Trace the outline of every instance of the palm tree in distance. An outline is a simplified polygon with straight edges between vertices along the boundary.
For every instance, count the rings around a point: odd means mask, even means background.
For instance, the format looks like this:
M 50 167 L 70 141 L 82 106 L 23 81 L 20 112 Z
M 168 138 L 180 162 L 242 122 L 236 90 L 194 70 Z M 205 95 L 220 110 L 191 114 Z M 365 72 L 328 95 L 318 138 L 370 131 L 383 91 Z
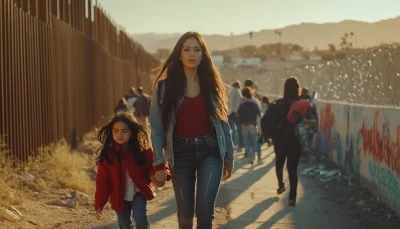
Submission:
M 275 34 L 279 36 L 279 45 L 278 43 L 279 47 L 279 56 L 282 52 L 282 42 L 281 38 L 282 36 L 282 32 L 278 30 L 275 30 Z
M 281 44 L 282 40 L 281 42 L 282 32 L 278 30 L 275 30 L 275 34 L 279 36 L 279 41 Z
M 354 39 L 354 33 L 352 32 L 350 32 L 351 41 L 351 45 L 350 46 L 355 48 Z
M 249 34 L 250 39 L 251 43 L 252 46 L 253 31 L 250 31 Z

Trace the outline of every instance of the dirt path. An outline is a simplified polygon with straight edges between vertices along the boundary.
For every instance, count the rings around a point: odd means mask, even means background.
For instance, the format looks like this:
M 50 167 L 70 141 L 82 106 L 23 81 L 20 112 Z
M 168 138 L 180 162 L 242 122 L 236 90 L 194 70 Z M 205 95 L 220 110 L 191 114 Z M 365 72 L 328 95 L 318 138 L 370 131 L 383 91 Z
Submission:
M 317 229 L 322 228 L 329 229 L 344 228 L 361 229 L 368 228 L 391 229 L 398 228 L 399 222 L 396 216 L 384 207 L 375 203 L 372 197 L 356 184 L 348 185 L 348 181 L 343 179 L 335 179 L 328 181 L 322 181 L 317 177 L 305 173 L 306 169 L 322 165 L 313 163 L 301 163 L 299 169 L 298 203 L 296 208 L 287 207 L 287 192 L 280 196 L 276 196 L 276 182 L 274 166 L 274 154 L 271 148 L 263 150 L 263 161 L 253 166 L 245 163 L 242 159 L 243 153 L 236 153 L 236 163 L 233 177 L 222 184 L 216 205 L 216 217 L 214 223 L 214 228 L 238 229 L 267 228 Z M 73 189 L 55 189 L 50 187 L 46 190 L 36 190 L 32 187 L 24 187 L 23 202 L 16 207 L 24 215 L 20 221 L 15 223 L 7 221 L 0 222 L 0 229 L 22 228 L 36 228 L 45 229 L 49 228 L 90 229 L 117 229 L 115 212 L 107 206 L 104 210 L 102 220 L 97 220 L 94 214 L 93 203 L 93 192 L 89 194 L 87 199 L 74 208 L 50 205 L 48 203 L 70 198 Z M 176 216 L 176 208 L 172 185 L 170 183 L 157 192 L 157 197 L 149 202 L 148 211 L 149 220 L 152 229 L 170 229 L 178 228 Z M 358 203 L 364 199 L 362 206 Z

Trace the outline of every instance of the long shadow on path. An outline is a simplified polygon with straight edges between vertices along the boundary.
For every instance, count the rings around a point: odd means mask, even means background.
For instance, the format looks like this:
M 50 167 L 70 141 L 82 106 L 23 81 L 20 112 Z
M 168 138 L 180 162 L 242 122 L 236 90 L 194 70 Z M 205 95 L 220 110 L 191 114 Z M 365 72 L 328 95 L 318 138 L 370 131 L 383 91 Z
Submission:
M 246 228 L 245 227 L 251 224 L 258 219 L 261 214 L 262 213 L 275 203 L 279 201 L 279 197 L 271 197 L 257 204 L 252 208 L 238 217 L 234 219 L 229 221 L 224 227 L 224 228 L 228 228 L 233 227 L 236 225 L 240 224 L 240 227 Z
M 263 167 L 254 169 L 255 165 L 252 167 L 245 173 L 234 179 L 231 179 L 226 182 L 222 183 L 217 199 L 216 204 L 217 207 L 226 207 L 236 198 L 242 193 L 246 191 L 250 186 L 264 176 L 270 169 L 274 167 L 274 159 L 270 163 Z M 162 210 L 147 216 L 151 225 L 171 216 L 176 213 L 176 205 L 175 198 L 171 198 L 165 202 L 161 206 Z M 248 161 L 246 159 L 240 160 L 235 160 L 235 165 L 233 173 L 237 172 L 237 170 L 242 169 L 246 165 L 248 165 Z M 114 229 L 118 228 L 117 224 L 110 224 L 94 228 L 92 229 Z M 272 155 L 274 153 L 270 153 L 263 157 L 264 159 Z M 171 190 L 164 190 L 167 191 L 173 191 Z M 269 202 L 265 203 L 269 205 Z
M 234 200 L 240 195 L 246 191 L 250 186 L 259 180 L 269 172 L 273 168 L 275 164 L 274 160 L 271 160 L 267 165 L 260 168 L 252 169 L 236 178 L 224 183 L 221 187 L 217 198 L 216 205 L 218 207 L 226 207 Z M 266 156 L 267 157 L 271 156 L 274 153 L 271 153 Z

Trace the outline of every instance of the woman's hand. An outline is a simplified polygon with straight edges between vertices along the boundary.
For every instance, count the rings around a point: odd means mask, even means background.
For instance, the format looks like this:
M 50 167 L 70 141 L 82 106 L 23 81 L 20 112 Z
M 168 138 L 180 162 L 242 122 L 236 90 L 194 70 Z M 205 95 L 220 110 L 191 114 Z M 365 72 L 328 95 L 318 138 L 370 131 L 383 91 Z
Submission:
M 232 168 L 225 168 L 224 166 L 223 171 L 223 179 L 226 180 L 230 178 L 232 173 Z
M 154 172 L 156 173 L 150 176 L 152 177 L 150 177 L 153 184 L 158 187 L 163 187 L 166 183 L 167 178 L 166 174 L 164 170 L 160 170 L 156 172 Z

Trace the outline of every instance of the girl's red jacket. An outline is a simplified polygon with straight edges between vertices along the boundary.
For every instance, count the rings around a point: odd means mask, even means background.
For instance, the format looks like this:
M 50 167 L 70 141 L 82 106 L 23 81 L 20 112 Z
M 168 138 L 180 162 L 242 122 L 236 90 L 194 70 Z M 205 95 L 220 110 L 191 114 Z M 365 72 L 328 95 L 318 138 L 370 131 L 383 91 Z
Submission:
M 148 200 L 153 199 L 156 195 L 155 190 L 151 183 L 150 176 L 157 171 L 164 169 L 167 175 L 167 180 L 170 180 L 171 177 L 169 169 L 165 164 L 161 164 L 154 167 L 152 166 L 154 154 L 152 149 L 148 149 L 145 151 L 147 158 L 147 165 L 138 165 L 130 152 L 123 152 L 121 155 L 121 162 L 118 160 L 116 154 L 111 152 L 107 155 L 113 163 L 112 165 L 104 159 L 98 165 L 96 181 L 95 204 L 95 210 L 103 209 L 108 200 L 110 200 L 111 208 L 116 211 L 123 211 L 124 206 L 126 175 L 126 170 L 128 170 L 129 175 L 135 186 L 143 195 Z

